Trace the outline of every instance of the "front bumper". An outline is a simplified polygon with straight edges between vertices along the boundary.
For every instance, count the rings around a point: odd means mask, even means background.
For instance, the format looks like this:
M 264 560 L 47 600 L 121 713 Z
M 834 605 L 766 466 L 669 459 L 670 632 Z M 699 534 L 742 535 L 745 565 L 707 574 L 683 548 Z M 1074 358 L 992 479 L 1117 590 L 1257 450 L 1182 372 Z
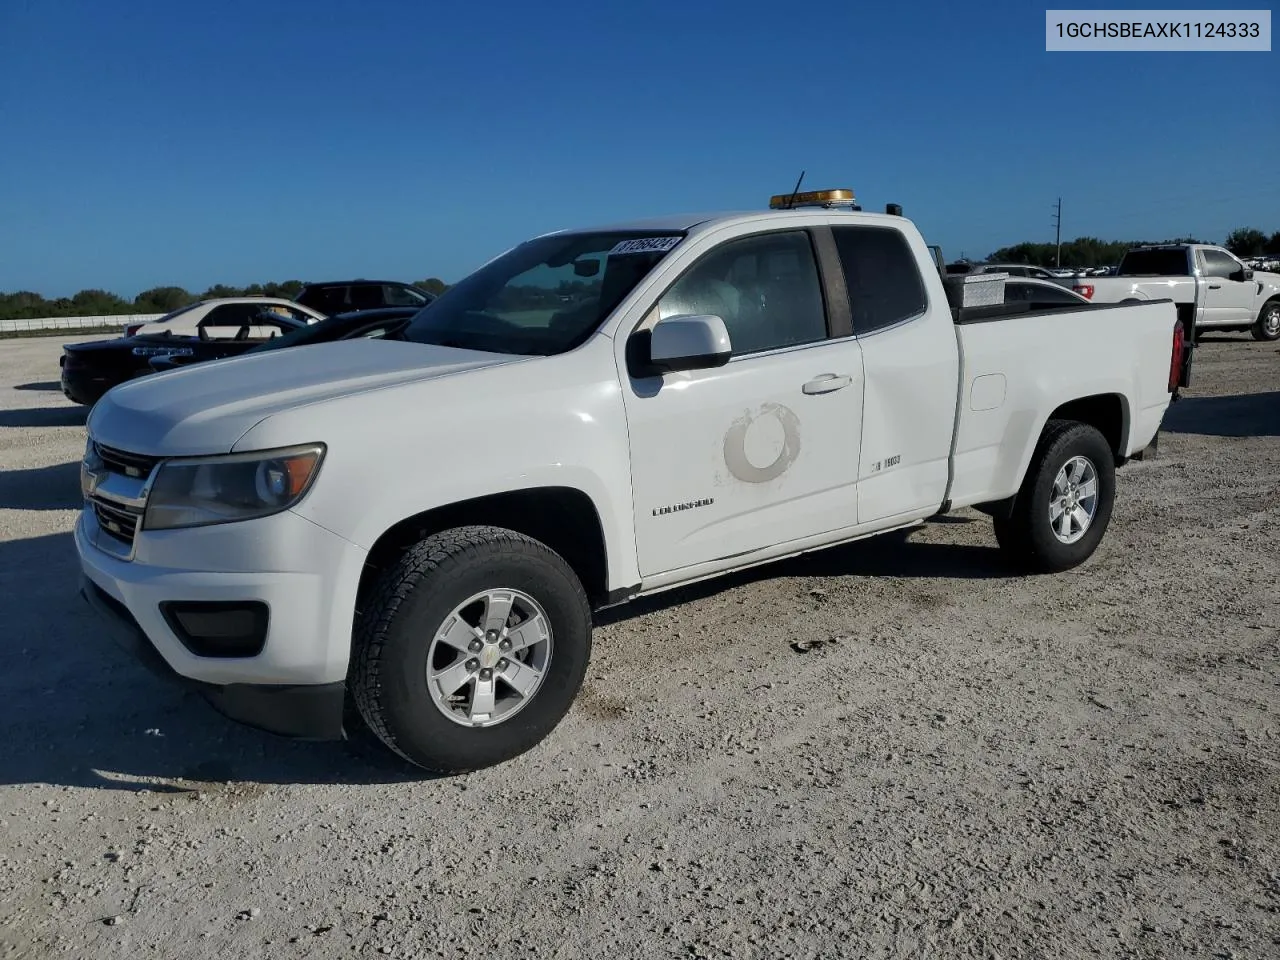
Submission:
M 178 674 L 163 658 L 127 609 L 82 573 L 80 584 L 80 594 L 105 622 L 112 637 L 120 647 L 137 657 L 146 667 L 159 676 L 198 692 L 219 712 L 231 719 L 267 732 L 298 739 L 333 740 L 344 738 L 345 683 L 290 685 L 236 683 L 221 685 L 196 681 Z
M 256 520 L 184 530 L 139 532 L 132 561 L 113 555 L 96 544 L 107 535 L 99 526 L 92 510 L 82 510 L 74 532 L 81 567 L 83 596 L 107 620 L 120 643 L 162 675 L 195 688 L 224 714 L 256 727 L 289 736 L 326 740 L 342 736 L 343 694 L 349 658 L 356 594 L 366 552 L 291 511 Z M 270 614 L 261 650 L 253 655 L 217 656 L 196 654 L 165 616 L 166 604 L 250 603 L 265 606 Z

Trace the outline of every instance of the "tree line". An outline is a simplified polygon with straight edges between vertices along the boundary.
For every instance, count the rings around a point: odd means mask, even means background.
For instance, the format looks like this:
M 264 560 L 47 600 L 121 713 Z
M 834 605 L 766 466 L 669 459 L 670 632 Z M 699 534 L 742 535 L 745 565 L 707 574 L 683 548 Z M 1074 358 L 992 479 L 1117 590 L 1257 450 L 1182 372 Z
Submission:
M 32 319 L 52 317 L 106 316 L 166 313 L 204 299 L 244 296 L 264 296 L 291 299 L 299 294 L 305 285 L 302 280 L 290 280 L 240 287 L 218 284 L 198 293 L 175 286 L 155 287 L 141 292 L 130 301 L 114 293 L 98 289 L 83 290 L 71 297 L 49 299 L 32 291 L 0 292 L 0 319 Z M 435 294 L 443 292 L 449 286 L 437 277 L 415 282 L 422 289 Z
M 1151 243 L 1215 243 L 1211 241 L 1189 237 L 1155 241 L 1106 241 L 1091 237 L 1082 237 L 1069 241 L 1064 241 L 1061 246 L 1061 266 L 1091 268 L 1118 264 L 1124 253 L 1133 247 Z M 1233 230 L 1222 245 L 1240 257 L 1280 256 L 1280 230 L 1268 235 L 1259 229 L 1247 227 Z M 995 250 L 988 259 L 993 262 L 1022 263 L 1044 267 L 1055 267 L 1058 247 L 1052 242 L 1024 242 Z
M 199 300 L 222 297 L 257 295 L 292 299 L 306 284 L 298 279 L 239 287 L 217 284 L 198 294 L 176 286 L 156 287 L 143 291 L 131 300 L 101 289 L 83 290 L 71 297 L 50 299 L 32 291 L 0 292 L 0 320 L 15 319 L 167 313 Z M 1115 265 L 1129 248 L 1152 241 L 1106 241 L 1090 237 L 1081 237 L 1063 243 L 1061 247 L 1062 266 L 1088 268 Z M 1280 256 L 1280 230 L 1269 235 L 1255 227 L 1234 229 L 1223 244 L 1239 257 Z M 1025 242 L 996 249 L 988 259 L 996 262 L 1023 263 L 1046 267 L 1055 267 L 1057 249 L 1054 243 Z M 417 286 L 437 295 L 449 287 L 438 277 L 417 281 Z M 1186 237 L 1154 242 L 1167 243 L 1205 243 L 1209 241 Z

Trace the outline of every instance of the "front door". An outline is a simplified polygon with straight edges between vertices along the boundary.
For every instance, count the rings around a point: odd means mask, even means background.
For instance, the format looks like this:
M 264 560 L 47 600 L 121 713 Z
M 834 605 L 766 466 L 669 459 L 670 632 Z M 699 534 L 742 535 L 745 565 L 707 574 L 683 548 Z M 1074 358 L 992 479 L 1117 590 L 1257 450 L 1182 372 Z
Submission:
M 1202 319 L 1207 324 L 1241 324 L 1254 322 L 1253 308 L 1257 287 L 1253 281 L 1232 280 L 1233 275 L 1238 276 L 1244 265 L 1222 251 L 1206 249 L 1201 251 L 1204 267 L 1205 298 Z
M 859 458 L 863 391 L 861 350 L 855 338 L 831 339 L 813 243 L 807 230 L 789 230 L 750 235 L 722 242 L 693 264 L 657 302 L 644 324 L 675 315 L 712 314 L 724 319 L 734 355 L 724 367 L 627 380 L 624 391 L 630 437 L 638 563 L 643 577 L 719 561 L 857 524 L 856 478 Z

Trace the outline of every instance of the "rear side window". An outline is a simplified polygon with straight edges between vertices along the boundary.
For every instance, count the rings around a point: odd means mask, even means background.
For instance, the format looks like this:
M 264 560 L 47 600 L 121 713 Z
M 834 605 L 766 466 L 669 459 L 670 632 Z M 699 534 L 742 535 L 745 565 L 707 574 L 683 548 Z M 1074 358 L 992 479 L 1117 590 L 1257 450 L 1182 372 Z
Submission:
M 904 235 L 898 230 L 887 227 L 853 226 L 834 226 L 832 230 L 843 270 L 851 305 L 854 333 L 861 335 L 888 327 L 924 313 L 927 308 L 927 296 L 917 263 Z
M 1118 275 L 1133 276 L 1182 276 L 1188 274 L 1188 263 L 1186 249 L 1159 249 L 1131 251 L 1123 256 Z

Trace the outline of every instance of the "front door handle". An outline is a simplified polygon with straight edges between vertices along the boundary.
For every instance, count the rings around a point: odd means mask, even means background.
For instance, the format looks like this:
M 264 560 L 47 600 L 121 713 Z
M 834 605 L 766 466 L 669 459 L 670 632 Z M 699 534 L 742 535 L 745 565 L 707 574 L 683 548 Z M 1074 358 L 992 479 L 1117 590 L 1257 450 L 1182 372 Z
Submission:
M 1220 284 L 1209 284 L 1209 289 L 1220 289 L 1222 285 Z
M 824 374 L 804 384 L 802 389 L 804 393 L 809 395 L 829 393 L 839 390 L 849 385 L 853 378 L 847 375 Z

